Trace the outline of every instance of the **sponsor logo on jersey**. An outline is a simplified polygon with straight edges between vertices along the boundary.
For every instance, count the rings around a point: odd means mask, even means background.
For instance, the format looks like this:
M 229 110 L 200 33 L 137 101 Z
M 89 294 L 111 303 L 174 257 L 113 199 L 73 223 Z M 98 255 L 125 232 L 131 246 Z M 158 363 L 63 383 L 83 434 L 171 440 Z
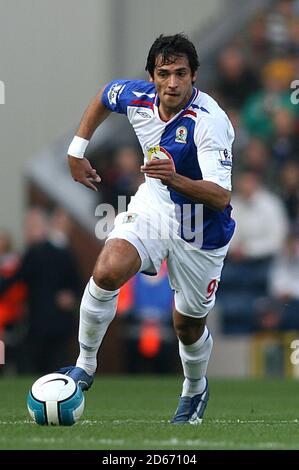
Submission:
M 135 221 L 138 215 L 137 213 L 128 213 L 124 216 L 123 223 L 131 223 Z
M 231 152 L 230 152 L 226 149 L 222 150 L 224 151 L 219 151 L 220 157 L 219 162 L 220 160 L 221 165 L 225 166 L 226 167 L 232 167 L 232 156 Z
M 165 159 L 169 158 L 170 159 L 172 158 L 168 151 L 162 147 L 160 146 L 156 146 L 151 148 L 150 148 L 147 153 L 148 159 L 149 161 L 153 159 Z
M 186 127 L 185 126 L 181 126 L 176 129 L 176 135 L 175 142 L 181 143 L 185 144 L 187 139 L 187 136 L 188 132 Z
M 142 117 L 146 119 L 148 119 L 152 117 L 149 113 L 139 109 L 137 112 L 137 114 L 138 114 Z
M 116 106 L 116 100 L 117 98 L 121 93 L 125 87 L 125 85 L 117 84 L 119 83 L 114 83 L 111 87 L 108 92 L 108 98 L 109 102 L 111 105 L 115 104 Z

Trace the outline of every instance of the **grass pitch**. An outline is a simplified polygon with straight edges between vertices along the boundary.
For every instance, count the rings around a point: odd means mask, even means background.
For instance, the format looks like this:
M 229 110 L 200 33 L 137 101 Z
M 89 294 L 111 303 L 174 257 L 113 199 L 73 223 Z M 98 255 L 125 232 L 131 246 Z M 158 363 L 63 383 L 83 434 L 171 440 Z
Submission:
M 89 449 L 122 450 L 128 449 L 161 450 L 200 450 L 204 449 L 215 450 L 255 449 L 262 450 L 299 449 L 299 382 L 289 380 L 210 380 L 211 396 L 202 426 L 173 426 L 168 423 L 176 407 L 181 384 L 181 377 L 168 376 L 158 377 L 141 376 L 105 377 L 98 376 L 91 390 L 85 394 L 86 402 L 84 415 L 80 422 L 71 427 L 41 427 L 32 422 L 26 408 L 26 398 L 29 388 L 36 378 L 0 378 L 0 449 L 72 449 L 85 450 Z

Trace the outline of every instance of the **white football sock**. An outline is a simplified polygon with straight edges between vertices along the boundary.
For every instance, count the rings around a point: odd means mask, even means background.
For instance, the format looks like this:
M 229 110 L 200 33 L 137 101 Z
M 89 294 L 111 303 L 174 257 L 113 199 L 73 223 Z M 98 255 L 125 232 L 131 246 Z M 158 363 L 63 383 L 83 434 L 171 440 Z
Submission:
M 209 360 L 213 345 L 213 340 L 206 326 L 203 335 L 194 343 L 190 345 L 184 345 L 179 339 L 179 352 L 181 359 L 185 378 L 181 395 L 191 397 L 204 391 L 206 385 L 206 381 L 205 377 Z
M 85 370 L 88 374 L 92 375 L 95 371 L 97 366 L 97 353 L 109 325 L 115 316 L 119 289 L 115 291 L 108 291 L 97 286 L 92 277 L 85 289 L 82 299 L 80 309 L 79 341 L 80 345 L 80 354 L 77 361 L 76 366 L 80 367 Z

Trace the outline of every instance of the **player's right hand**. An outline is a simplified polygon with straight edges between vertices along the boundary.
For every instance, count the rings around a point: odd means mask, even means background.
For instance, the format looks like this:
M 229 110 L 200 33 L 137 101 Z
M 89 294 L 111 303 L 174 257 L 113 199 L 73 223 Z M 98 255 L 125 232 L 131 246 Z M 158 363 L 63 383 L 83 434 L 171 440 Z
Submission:
M 97 191 L 97 187 L 92 183 L 99 183 L 101 180 L 100 176 L 97 173 L 95 169 L 93 169 L 90 163 L 86 158 L 80 159 L 72 156 L 68 156 L 68 160 L 71 173 L 74 180 L 95 191 Z

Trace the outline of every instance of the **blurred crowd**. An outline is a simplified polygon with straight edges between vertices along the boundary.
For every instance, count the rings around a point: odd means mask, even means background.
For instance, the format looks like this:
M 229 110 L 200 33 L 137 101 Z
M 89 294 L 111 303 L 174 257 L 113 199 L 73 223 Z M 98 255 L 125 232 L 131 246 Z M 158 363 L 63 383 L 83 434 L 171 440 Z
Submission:
M 223 331 L 227 333 L 247 333 L 263 330 L 280 330 L 299 329 L 299 98 L 294 81 L 299 79 L 299 0 L 276 0 L 269 11 L 259 11 L 251 21 L 246 30 L 221 52 L 218 62 L 218 72 L 211 87 L 211 92 L 228 113 L 236 131 L 236 138 L 234 146 L 233 215 L 237 223 L 237 228 L 223 273 L 223 281 L 219 290 L 219 301 Z
M 47 373 L 60 367 L 62 358 L 68 362 L 73 359 L 71 343 L 77 330 L 78 307 L 81 291 L 81 282 L 78 272 L 76 260 L 69 246 L 69 231 L 72 225 L 68 216 L 62 209 L 56 208 L 50 216 L 40 208 L 33 207 L 28 209 L 24 220 L 23 233 L 24 247 L 22 256 L 18 254 L 13 242 L 12 236 L 5 230 L 0 230 L 0 338 L 5 344 L 5 372 L 32 373 Z

